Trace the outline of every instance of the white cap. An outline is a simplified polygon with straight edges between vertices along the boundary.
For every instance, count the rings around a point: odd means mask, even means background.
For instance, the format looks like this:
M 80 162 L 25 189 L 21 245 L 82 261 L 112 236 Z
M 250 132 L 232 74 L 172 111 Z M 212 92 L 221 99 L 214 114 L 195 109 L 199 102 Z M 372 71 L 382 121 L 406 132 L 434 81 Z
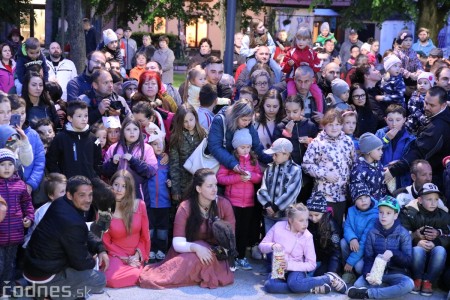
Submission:
M 271 155 L 271 154 L 280 153 L 290 153 L 293 151 L 293 147 L 292 142 L 285 138 L 280 138 L 276 140 L 269 149 L 264 150 L 264 153 Z

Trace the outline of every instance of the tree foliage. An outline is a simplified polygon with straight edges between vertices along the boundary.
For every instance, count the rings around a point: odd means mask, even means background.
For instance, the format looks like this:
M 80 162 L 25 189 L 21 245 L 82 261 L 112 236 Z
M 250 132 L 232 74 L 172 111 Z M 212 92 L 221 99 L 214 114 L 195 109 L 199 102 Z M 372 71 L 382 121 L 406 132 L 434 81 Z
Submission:
M 425 27 L 430 29 L 430 36 L 436 41 L 438 30 L 444 26 L 450 9 L 450 0 L 359 0 L 350 0 L 351 4 L 341 12 L 343 25 L 347 27 L 360 28 L 365 24 L 361 21 L 371 20 L 379 25 L 383 22 L 394 17 L 397 19 L 416 22 L 417 27 Z M 312 0 L 310 8 L 323 6 L 327 7 L 332 5 L 333 0 Z
M 1 1 L 0 10 L 0 14 L 2 17 L 2 21 L 18 26 L 20 24 L 25 24 L 31 8 L 31 0 L 7 0 Z

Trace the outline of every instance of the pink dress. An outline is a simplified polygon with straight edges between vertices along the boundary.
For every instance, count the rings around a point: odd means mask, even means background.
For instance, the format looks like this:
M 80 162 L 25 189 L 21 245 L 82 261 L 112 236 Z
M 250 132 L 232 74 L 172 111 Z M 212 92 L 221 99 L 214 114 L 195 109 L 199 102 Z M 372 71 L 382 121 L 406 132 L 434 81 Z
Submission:
M 140 286 L 145 288 L 160 289 L 186 286 L 199 285 L 205 288 L 215 288 L 228 285 L 234 283 L 234 273 L 230 271 L 226 261 L 218 261 L 216 258 L 210 265 L 203 265 L 200 261 L 195 253 L 177 253 L 172 246 L 163 262 L 144 267 L 139 280 Z M 185 230 L 186 224 L 189 214 L 189 201 L 183 201 L 180 205 L 175 216 L 174 229 L 174 237 L 185 237 Z M 219 217 L 223 220 L 228 221 L 234 228 L 235 224 L 235 219 L 231 204 L 226 198 L 218 198 Z M 213 235 L 208 233 L 207 226 L 207 220 L 205 219 L 200 227 L 200 239 L 194 242 L 210 248 L 214 242 Z
M 144 201 L 139 200 L 138 209 L 134 212 L 132 221 L 131 236 L 127 233 L 122 219 L 113 218 L 108 231 L 103 236 L 103 242 L 108 253 L 110 262 L 109 267 L 105 272 L 108 287 L 118 288 L 132 286 L 136 285 L 140 274 L 143 267 L 138 268 L 132 267 L 124 263 L 119 257 L 127 257 L 135 254 L 136 249 L 140 249 L 144 261 L 147 261 L 149 257 L 150 247 L 149 221 L 147 215 L 146 206 Z

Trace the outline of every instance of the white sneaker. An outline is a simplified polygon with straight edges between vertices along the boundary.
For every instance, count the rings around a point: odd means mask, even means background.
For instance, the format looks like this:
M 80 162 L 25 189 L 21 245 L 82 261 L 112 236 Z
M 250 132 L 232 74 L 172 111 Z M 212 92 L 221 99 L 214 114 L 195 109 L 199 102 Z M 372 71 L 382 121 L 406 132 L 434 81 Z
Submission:
M 165 259 L 165 255 L 162 251 L 158 250 L 158 252 L 156 254 L 156 259 L 159 260 L 163 260 Z
M 149 259 L 151 260 L 155 260 L 156 258 L 155 252 L 151 251 L 150 254 Z
M 258 246 L 259 245 L 256 245 L 252 247 L 251 251 L 251 255 L 253 259 L 257 260 L 261 260 L 263 258 L 262 254 L 259 249 Z

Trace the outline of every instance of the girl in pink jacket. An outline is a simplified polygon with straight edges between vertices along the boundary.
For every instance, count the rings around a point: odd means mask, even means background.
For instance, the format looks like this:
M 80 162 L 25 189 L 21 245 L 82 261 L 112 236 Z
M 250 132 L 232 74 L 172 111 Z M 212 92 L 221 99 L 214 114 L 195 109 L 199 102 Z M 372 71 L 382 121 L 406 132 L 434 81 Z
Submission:
M 305 293 L 326 294 L 330 292 L 332 288 L 336 291 L 343 294 L 347 291 L 347 287 L 344 281 L 336 273 L 328 272 L 321 276 L 313 277 L 308 277 L 307 273 L 313 271 L 316 267 L 316 256 L 312 234 L 307 230 L 308 224 L 309 212 L 306 206 L 301 203 L 290 205 L 286 210 L 287 220 L 278 222 L 269 230 L 259 246 L 262 253 L 270 253 L 274 250 L 277 254 L 277 259 L 281 268 L 284 270 L 284 279 L 270 277 L 265 283 L 264 287 L 267 293 Z M 278 257 L 280 253 L 282 257 Z
M 246 171 L 247 175 L 241 175 L 221 165 L 217 174 L 218 183 L 225 186 L 225 195 L 230 201 L 233 207 L 236 221 L 236 240 L 238 255 L 236 262 L 236 267 L 245 270 L 251 270 L 252 268 L 245 257 L 246 248 L 249 240 L 249 231 L 251 224 L 254 202 L 255 190 L 254 185 L 260 183 L 262 179 L 262 172 L 259 166 L 256 155 L 251 149 L 252 145 L 252 138 L 250 132 L 246 127 L 235 132 L 232 141 L 232 145 L 235 150 L 234 154 L 239 161 L 239 165 Z
M 136 186 L 136 196 L 140 199 L 148 200 L 147 182 L 150 177 L 155 175 L 157 168 L 157 160 L 152 147 L 148 144 L 144 143 L 144 141 L 140 125 L 137 121 L 128 118 L 124 120 L 121 128 L 120 137 L 118 142 L 110 146 L 105 154 L 103 166 L 103 175 L 109 178 L 119 170 L 125 169 L 131 173 L 134 179 Z

